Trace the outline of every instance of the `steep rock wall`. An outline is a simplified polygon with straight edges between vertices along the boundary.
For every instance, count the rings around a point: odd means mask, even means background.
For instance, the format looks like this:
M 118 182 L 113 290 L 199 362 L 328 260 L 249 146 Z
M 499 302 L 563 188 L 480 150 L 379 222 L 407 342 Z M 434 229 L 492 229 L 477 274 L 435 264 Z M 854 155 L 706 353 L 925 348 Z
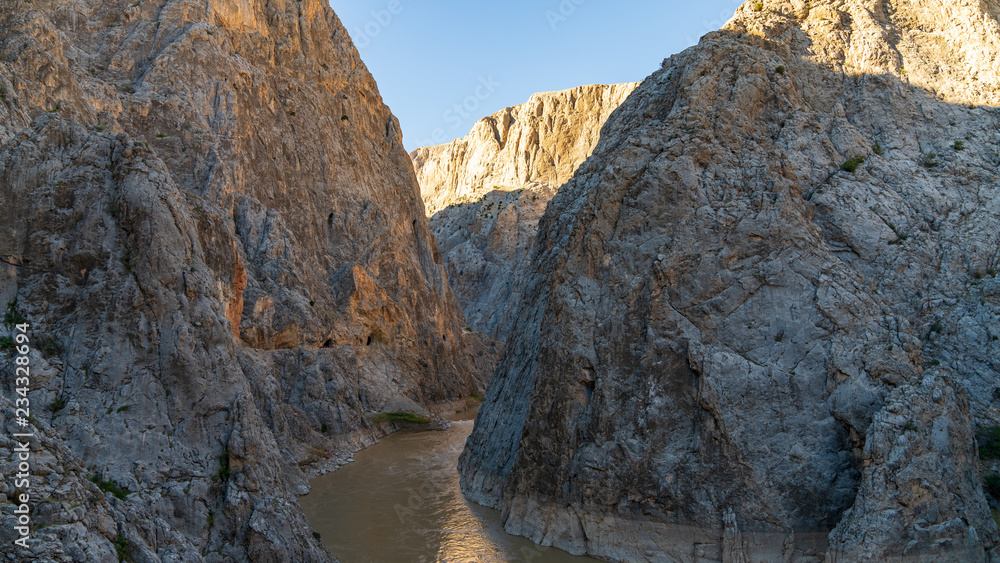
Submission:
M 37 542 L 30 557 L 46 561 L 112 560 L 122 544 L 133 561 L 241 560 L 318 561 L 331 558 L 301 514 L 293 496 L 307 491 L 307 476 L 337 466 L 350 452 L 374 442 L 381 431 L 364 417 L 397 395 L 442 408 L 486 387 L 493 344 L 467 331 L 429 228 L 399 129 L 338 18 L 324 1 L 157 0 L 101 2 L 55 0 L 5 2 L 0 11 L 0 282 L 0 300 L 31 323 L 33 378 L 31 399 L 39 435 L 34 499 Z M 128 489 L 127 499 L 104 493 L 91 480 Z M 1 534 L 13 533 L 8 509 Z M 10 503 L 16 491 L 9 480 L 5 492 Z M 3 409 L 15 398 L 5 387 Z M 4 552 L 15 549 L 4 535 Z
M 594 154 L 551 201 L 541 222 L 510 340 L 460 464 L 467 497 L 503 511 L 506 530 L 543 543 L 616 561 L 860 561 L 986 560 L 993 557 L 998 538 L 981 484 L 972 425 L 998 423 L 998 284 L 1000 223 L 997 52 L 1000 26 L 992 3 L 917 1 L 795 3 L 781 0 L 745 3 L 726 27 L 664 63 L 608 120 Z

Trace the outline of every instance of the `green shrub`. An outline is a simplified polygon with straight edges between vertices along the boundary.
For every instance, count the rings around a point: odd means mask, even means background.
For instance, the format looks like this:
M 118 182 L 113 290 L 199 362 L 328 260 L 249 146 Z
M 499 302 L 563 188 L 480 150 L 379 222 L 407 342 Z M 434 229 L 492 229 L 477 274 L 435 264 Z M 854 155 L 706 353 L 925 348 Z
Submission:
M 984 479 L 985 488 L 986 492 L 1000 501 L 1000 475 L 996 474 L 986 475 Z
M 1000 426 L 979 428 L 976 433 L 976 440 L 979 446 L 979 457 L 982 459 L 1000 459 Z
M 127 560 L 126 558 L 129 547 L 129 542 L 123 533 L 119 532 L 116 539 L 115 543 L 115 547 L 119 563 Z
M 67 404 L 66 400 L 61 397 L 57 397 L 56 399 L 52 401 L 49 405 L 49 409 L 53 412 L 57 412 L 65 407 Z
M 7 336 L 3 337 L 0 337 L 0 352 L 6 353 L 10 356 L 14 352 L 16 347 L 13 338 Z
M 939 163 L 937 159 L 938 155 L 934 152 L 930 152 L 928 153 L 922 154 L 921 161 L 921 165 L 928 169 L 937 166 Z
M 97 486 L 102 492 L 109 493 L 120 500 L 126 500 L 130 492 L 126 489 L 122 487 L 114 480 L 105 480 L 93 473 L 88 479 Z
M 391 413 L 380 413 L 374 417 L 373 422 L 380 423 L 399 423 L 422 424 L 430 424 L 429 420 L 423 417 L 407 412 L 393 412 Z
M 786 70 L 786 68 L 784 65 L 780 65 L 774 70 L 779 74 L 784 74 Z
M 964 142 L 960 140 L 954 143 L 952 147 L 955 151 L 964 151 L 966 147 Z
M 872 146 L 872 150 L 876 155 L 883 156 L 884 154 L 884 150 L 882 146 L 877 143 Z
M 328 427 L 326 423 L 322 423 L 321 426 L 321 433 L 325 433 L 324 434 L 328 432 Z
M 6 312 L 4 316 L 3 322 L 5 326 L 10 327 L 25 323 L 27 320 L 25 316 L 17 310 L 17 298 L 13 301 L 8 303 Z
M 865 159 L 861 157 L 857 157 L 848 160 L 842 164 L 841 169 L 848 172 L 852 172 L 856 171 L 859 166 L 864 163 Z
M 911 421 L 904 425 L 904 430 L 907 431 L 915 431 L 913 432 L 919 431 L 919 426 L 913 422 Z
M 207 517 L 207 523 L 210 529 L 214 526 L 215 520 L 214 512 L 213 510 L 209 510 Z
M 758 12 L 762 11 L 763 7 L 763 3 L 761 2 L 754 2 L 752 6 L 754 11 Z
M 480 403 L 482 403 L 484 399 L 484 395 L 481 393 L 475 392 L 470 395 L 470 398 Z
M 223 450 L 223 454 L 219 459 L 219 469 L 217 474 L 212 479 L 223 483 L 227 483 L 231 476 L 230 455 L 227 448 Z
M 931 332 L 937 333 L 941 333 L 943 331 L 943 327 L 941 323 L 940 322 L 936 322 L 930 327 Z

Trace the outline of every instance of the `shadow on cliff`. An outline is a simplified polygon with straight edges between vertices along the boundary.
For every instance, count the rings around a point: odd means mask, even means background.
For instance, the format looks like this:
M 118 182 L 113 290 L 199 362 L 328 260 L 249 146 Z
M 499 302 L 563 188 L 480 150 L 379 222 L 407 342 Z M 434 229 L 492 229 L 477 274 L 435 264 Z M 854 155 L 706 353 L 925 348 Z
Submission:
M 513 190 L 492 190 L 476 201 L 452 205 L 434 214 L 430 221 L 431 231 L 437 238 L 452 287 L 461 304 L 469 327 L 500 341 L 507 340 L 512 322 L 511 309 L 512 299 L 519 275 L 527 263 L 533 243 L 537 222 L 552 191 L 541 192 L 522 188 Z

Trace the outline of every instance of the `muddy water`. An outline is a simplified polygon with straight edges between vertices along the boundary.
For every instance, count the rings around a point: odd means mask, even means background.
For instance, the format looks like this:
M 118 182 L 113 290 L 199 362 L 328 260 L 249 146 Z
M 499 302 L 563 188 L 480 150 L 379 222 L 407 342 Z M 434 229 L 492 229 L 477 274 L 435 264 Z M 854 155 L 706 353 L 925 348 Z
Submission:
M 353 463 L 313 481 L 310 494 L 299 499 L 306 515 L 332 553 L 343 563 L 580 563 L 597 561 L 586 557 L 574 557 L 554 548 L 542 548 L 527 540 L 506 534 L 502 529 L 499 512 L 470 503 L 460 494 L 457 461 L 474 422 L 470 420 L 452 422 L 451 429 L 441 432 L 397 433 L 384 438 L 380 443 L 357 454 Z

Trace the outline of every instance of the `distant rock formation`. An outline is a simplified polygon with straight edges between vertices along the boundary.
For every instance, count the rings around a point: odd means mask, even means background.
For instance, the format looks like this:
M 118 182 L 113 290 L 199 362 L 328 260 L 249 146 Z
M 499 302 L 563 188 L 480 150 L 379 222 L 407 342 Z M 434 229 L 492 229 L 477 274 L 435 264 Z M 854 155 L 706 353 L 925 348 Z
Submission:
M 993 3 L 917 0 L 812 2 L 772 0 L 745 3 L 725 27 L 663 63 L 608 120 L 594 154 L 548 204 L 513 310 L 511 336 L 461 461 L 463 487 L 469 499 L 502 510 L 506 530 L 544 544 L 613 561 L 995 561 L 999 536 L 980 480 L 993 462 L 977 460 L 975 428 L 1000 424 L 1000 279 L 1000 155 L 999 9 Z
M 539 220 L 549 200 L 591 154 L 600 137 L 601 127 L 638 84 L 612 85 L 591 85 L 558 92 L 534 94 L 527 103 L 505 109 L 479 121 L 465 138 L 443 145 L 421 148 L 411 153 L 433 232 L 437 238 L 449 273 L 470 327 L 500 340 L 507 340 L 512 322 L 507 305 L 521 300 L 514 294 L 515 279 L 526 265 Z
M 400 130 L 343 27 L 325 0 L 115 1 L 102 2 L 10 0 L 0 8 L 0 306 L 31 323 L 31 413 L 37 432 L 31 491 L 35 540 L 29 554 L 12 545 L 13 512 L 1 515 L 3 552 L 20 561 L 317 561 L 332 559 L 303 517 L 294 496 L 307 490 L 307 477 L 330 468 L 379 436 L 379 428 L 365 417 L 398 395 L 440 412 L 485 388 L 492 371 L 493 343 L 467 330 L 428 225 L 410 160 L 402 146 Z M 14 475 L 11 432 L 2 432 L 0 462 L 6 476 Z M 0 408 L 13 413 L 14 390 L 4 384 Z M 21 490 L 9 479 L 1 492 L 10 503 Z

